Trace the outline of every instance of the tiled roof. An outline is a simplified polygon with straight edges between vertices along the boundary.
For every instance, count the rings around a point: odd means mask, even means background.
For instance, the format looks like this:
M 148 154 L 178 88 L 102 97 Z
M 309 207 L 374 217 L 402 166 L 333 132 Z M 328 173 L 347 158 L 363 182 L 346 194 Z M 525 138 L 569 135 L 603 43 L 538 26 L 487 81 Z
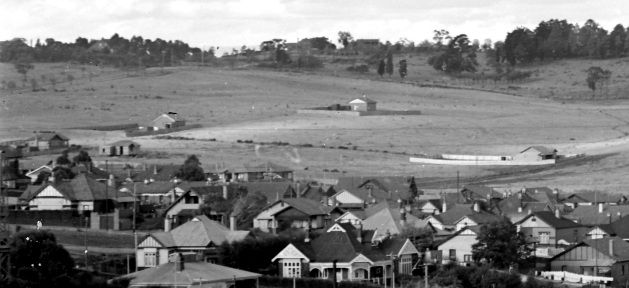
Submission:
M 623 217 L 619 219 L 618 219 L 610 224 L 608 225 L 611 229 L 615 235 L 623 239 L 629 239 L 629 217 Z
M 470 195 L 467 200 L 486 200 L 489 198 L 503 198 L 503 195 L 492 188 L 487 186 L 476 184 L 469 184 L 465 185 L 461 191 L 461 193 L 469 193 Z
M 537 151 L 542 155 L 548 155 L 556 153 L 556 151 L 555 149 L 543 146 L 531 146 L 521 151 L 520 153 L 522 153 L 528 150 L 532 149 Z
M 271 203 L 275 201 L 278 197 L 281 199 L 287 197 L 294 197 L 295 193 L 291 182 L 246 182 L 244 183 L 238 183 L 239 187 L 243 187 L 247 192 L 249 194 L 258 193 L 266 197 L 267 203 Z
M 143 183 L 144 182 L 125 183 L 120 189 L 124 191 L 128 191 L 131 193 L 133 193 L 134 186 L 136 195 L 147 195 L 154 194 L 156 195 L 165 194 L 172 189 L 177 186 L 177 184 L 169 181 L 153 181 L 155 182 Z
M 472 205 L 468 204 L 460 204 L 453 207 L 447 207 L 447 211 L 438 215 L 434 215 L 433 217 L 445 225 L 454 225 L 456 221 L 460 220 L 464 216 L 474 213 Z
M 623 199 L 624 195 L 618 194 L 614 194 L 596 191 L 580 191 L 582 192 L 573 193 L 567 196 L 565 200 L 569 202 L 578 203 L 583 202 L 602 203 L 600 202 L 607 203 L 620 203 Z
M 609 255 L 615 259 L 622 261 L 625 260 L 629 260 L 629 243 L 618 237 L 605 237 L 607 238 L 593 239 L 587 239 L 582 241 L 587 245 L 593 248 L 603 254 Z M 612 245 L 613 255 L 610 255 L 610 244 Z
M 27 140 L 33 140 L 37 139 L 39 141 L 49 141 L 57 137 L 62 140 L 67 141 L 69 140 L 69 138 L 60 133 L 54 132 L 39 132 L 35 135 Z
M 407 199 L 410 197 L 409 188 L 409 177 L 341 177 L 333 188 L 337 191 L 347 190 L 358 197 L 368 202 L 369 202 L 369 187 L 372 187 L 372 196 L 378 200 L 390 199 L 388 200 Z
M 173 241 L 169 243 L 174 247 L 206 247 L 211 244 L 219 246 L 225 241 L 230 242 L 243 240 L 248 235 L 248 231 L 232 231 L 228 228 L 215 221 L 211 220 L 204 215 L 200 215 L 168 232 L 163 232 L 169 234 Z M 165 236 L 162 232 L 153 234 L 158 240 L 162 239 L 166 242 L 169 241 L 168 236 Z
M 400 234 L 404 228 L 401 222 L 401 216 L 400 209 L 385 208 L 374 214 L 370 216 L 362 221 L 364 229 L 371 230 L 376 230 L 378 234 L 384 235 L 388 232 L 392 234 Z M 425 226 L 427 224 L 425 222 L 421 222 L 419 218 L 410 214 L 411 213 L 406 213 L 406 224 L 416 227 L 416 225 L 421 225 Z
M 160 165 L 154 164 L 152 165 L 147 165 L 145 170 L 136 170 L 132 171 L 131 179 L 134 181 L 139 182 L 152 179 L 155 181 L 169 181 L 175 177 L 175 175 L 180 169 L 181 165 L 176 165 L 172 164 L 168 165 Z
M 266 163 L 257 164 L 247 163 L 242 166 L 244 167 L 236 167 L 228 170 L 238 173 L 249 172 L 292 172 L 293 170 L 291 168 L 273 163 L 274 162 L 264 162 Z
M 495 222 L 501 220 L 501 217 L 484 211 L 480 211 L 482 212 L 477 212 L 466 215 L 469 219 L 473 220 L 476 223 L 480 225 L 483 224 L 489 224 L 487 223 Z
M 231 282 L 235 280 L 258 279 L 261 275 L 259 274 L 215 264 L 203 262 L 186 262 L 182 271 L 177 271 L 176 262 L 170 262 L 155 267 L 139 271 L 119 277 L 121 279 L 130 279 L 129 287 L 193 287 L 211 285 L 207 283 Z
M 328 213 L 324 209 L 323 205 L 321 203 L 305 198 L 286 198 L 278 201 L 286 203 L 292 207 L 308 215 L 314 216 L 315 215 L 325 215 Z
M 564 217 L 557 218 L 554 212 L 548 211 L 538 211 L 540 212 L 535 212 L 524 218 L 520 222 L 531 217 L 536 217 L 556 229 L 570 228 L 575 227 L 579 227 L 583 226 L 571 220 Z
M 69 181 L 58 181 L 54 183 L 49 183 L 41 185 L 29 185 L 20 198 L 26 201 L 30 201 L 34 198 L 47 187 L 51 185 L 52 186 L 69 200 L 74 201 L 89 201 L 109 199 L 115 199 L 116 191 L 116 187 L 109 187 L 108 193 L 104 190 L 107 188 L 106 184 L 99 182 L 85 174 L 80 174 Z
M 570 219 L 575 220 L 584 225 L 609 224 L 614 220 L 619 218 L 618 212 L 621 217 L 625 217 L 629 215 L 629 205 L 603 205 L 603 212 L 599 214 L 599 206 L 595 205 L 591 206 L 584 205 L 577 207 L 570 213 L 565 216 Z

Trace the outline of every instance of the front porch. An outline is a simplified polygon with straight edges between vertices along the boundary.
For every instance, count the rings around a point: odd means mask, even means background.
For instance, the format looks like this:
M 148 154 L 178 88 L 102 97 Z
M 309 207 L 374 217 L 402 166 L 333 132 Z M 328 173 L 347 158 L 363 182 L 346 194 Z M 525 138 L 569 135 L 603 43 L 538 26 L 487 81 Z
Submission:
M 386 279 L 387 285 L 390 285 L 393 274 L 393 269 L 392 264 L 389 260 L 388 262 L 369 263 L 337 263 L 336 272 L 336 281 L 350 281 L 369 282 L 377 284 L 384 284 Z M 312 278 L 325 279 L 333 279 L 334 271 L 332 263 L 310 263 L 310 268 L 308 276 Z

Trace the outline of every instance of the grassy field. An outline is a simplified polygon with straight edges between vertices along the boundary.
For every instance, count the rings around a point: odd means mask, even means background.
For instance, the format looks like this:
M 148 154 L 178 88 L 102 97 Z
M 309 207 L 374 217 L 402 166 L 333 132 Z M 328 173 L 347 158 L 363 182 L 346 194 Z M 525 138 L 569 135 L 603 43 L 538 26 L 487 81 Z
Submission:
M 191 123 L 203 124 L 203 128 L 174 133 L 194 140 L 163 140 L 148 136 L 135 138 L 146 150 L 166 153 L 171 159 L 133 159 L 137 161 L 181 163 L 187 154 L 198 154 L 203 164 L 224 163 L 228 166 L 251 162 L 272 161 L 294 168 L 299 178 L 336 177 L 346 175 L 415 175 L 419 177 L 453 179 L 458 171 L 463 178 L 501 175 L 491 181 L 501 186 L 544 185 L 569 190 L 588 188 L 620 192 L 629 182 L 622 174 L 629 164 L 629 100 L 580 101 L 588 92 L 579 69 L 586 69 L 589 62 L 560 61 L 545 65 L 526 67 L 538 70 L 534 80 L 518 84 L 518 96 L 474 90 L 419 87 L 415 84 L 428 83 L 458 84 L 422 64 L 422 56 L 414 56 L 409 66 L 409 77 L 404 83 L 372 75 L 351 74 L 343 69 L 349 64 L 329 64 L 318 72 L 281 72 L 250 69 L 227 69 L 207 67 L 180 67 L 165 69 L 151 69 L 137 75 L 129 72 L 85 67 L 95 75 L 92 80 L 81 76 L 82 67 L 69 67 L 75 74 L 76 81 L 57 84 L 55 93 L 48 84 L 46 92 L 17 91 L 12 94 L 1 91 L 0 138 L 8 140 L 31 136 L 33 130 L 59 130 L 71 138 L 71 143 L 95 146 L 125 138 L 123 133 L 66 129 L 72 127 L 134 123 L 145 124 L 164 111 L 178 111 Z M 605 155 L 570 165 L 537 170 L 533 173 L 519 173 L 517 169 L 501 169 L 493 167 L 448 167 L 411 164 L 408 159 L 411 154 L 430 155 L 445 153 L 512 155 L 531 145 L 546 145 L 558 148 L 561 153 L 583 153 Z M 295 113 L 300 108 L 344 103 L 363 94 L 378 101 L 378 108 L 393 110 L 420 110 L 423 114 L 414 116 L 370 116 L 366 117 L 306 115 Z M 52 64 L 37 64 L 32 76 L 58 74 L 68 67 Z M 0 64 L 0 79 L 20 79 L 9 64 Z M 591 63 L 615 69 L 614 77 L 623 75 L 619 67 L 625 59 Z M 237 140 L 264 142 L 280 141 L 294 144 L 287 146 L 244 144 Z M 626 86 L 623 76 L 610 85 L 610 92 Z M 52 156 L 27 160 L 34 163 L 47 162 Z M 550 100 L 548 91 L 558 91 Z M 505 87 L 491 87 L 499 91 Z M 572 85 L 577 80 L 584 83 Z M 214 138 L 215 142 L 203 141 Z

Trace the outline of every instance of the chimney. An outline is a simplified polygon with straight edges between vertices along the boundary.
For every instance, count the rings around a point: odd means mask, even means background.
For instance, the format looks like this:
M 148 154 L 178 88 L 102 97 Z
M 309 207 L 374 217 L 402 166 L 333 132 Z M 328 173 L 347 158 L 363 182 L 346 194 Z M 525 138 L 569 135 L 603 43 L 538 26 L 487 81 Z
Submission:
M 559 219 L 560 217 L 561 219 L 561 214 L 559 209 L 555 209 L 555 217 Z
M 165 217 L 164 220 L 164 232 L 169 232 L 171 230 L 172 222 L 172 216 L 168 215 L 170 216 Z
M 398 208 L 402 208 L 402 201 L 399 197 L 397 201 L 398 205 Z
M 406 217 L 407 219 L 406 210 L 404 208 L 400 208 L 400 223 L 402 226 L 406 225 Z
M 53 174 L 52 172 L 48 178 L 48 181 L 52 184 L 56 183 L 55 182 L 54 172 Z
M 518 195 L 518 199 L 522 199 L 522 196 L 523 192 L 519 192 Z
M 474 211 L 478 213 L 479 211 L 480 213 L 480 207 L 478 202 L 474 202 L 473 209 Z
M 373 198 L 373 193 L 372 189 L 374 188 L 370 187 L 368 189 L 368 198 L 373 199 L 374 197 Z
M 327 195 L 323 195 L 322 198 L 321 202 L 324 204 L 322 205 L 329 206 L 329 199 Z
M 181 253 L 177 253 L 177 255 L 175 258 L 175 270 L 178 272 L 180 272 L 184 270 L 185 268 L 184 259 L 182 254 Z
M 231 214 L 229 218 L 230 224 L 230 231 L 235 231 L 236 229 L 236 217 L 232 215 Z
M 310 226 L 309 223 L 305 230 L 305 237 L 304 241 L 305 243 L 309 243 L 311 241 L 310 236 Z
M 157 165 L 154 165 L 153 174 L 158 174 L 157 167 Z
M 335 207 L 336 205 L 337 207 L 337 201 L 336 197 L 332 196 L 334 197 L 331 197 L 330 202 L 331 200 L 331 206 Z
M 532 210 L 530 209 L 528 209 L 528 213 L 527 211 L 528 215 L 532 214 Z
M 228 199 L 228 192 L 227 185 L 222 185 L 222 194 L 224 199 Z
M 442 209 L 441 213 L 445 213 L 447 210 L 447 204 L 446 202 L 442 200 Z
M 362 237 L 363 227 L 362 222 L 360 222 L 357 230 L 357 241 L 360 243 L 362 243 Z
M 148 179 L 144 179 L 144 184 L 147 185 L 149 184 L 149 180 Z
M 609 255 L 612 257 L 614 257 L 614 241 L 613 239 L 609 239 Z
M 518 211 L 517 209 L 518 213 L 522 213 L 523 212 L 523 208 L 521 204 L 521 202 L 519 206 L 518 207 Z
M 607 215 L 609 223 L 610 225 L 612 222 L 612 214 L 611 213 L 607 213 Z

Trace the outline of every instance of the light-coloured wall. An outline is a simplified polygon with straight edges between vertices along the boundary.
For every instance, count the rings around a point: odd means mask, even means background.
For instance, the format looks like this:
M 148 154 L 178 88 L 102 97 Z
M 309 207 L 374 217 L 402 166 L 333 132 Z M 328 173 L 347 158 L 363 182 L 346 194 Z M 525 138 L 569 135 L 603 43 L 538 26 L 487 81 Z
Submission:
M 454 237 L 438 246 L 438 250 L 441 251 L 443 263 L 448 263 L 449 259 L 449 255 L 450 249 L 456 249 L 456 263 L 464 263 L 464 255 L 472 255 L 472 245 L 478 242 L 476 239 L 476 234 L 471 233 L 466 235 L 466 232 L 471 232 L 468 230 Z
M 597 266 L 599 267 L 611 267 L 615 261 L 608 256 L 595 250 L 590 247 L 584 246 L 576 247 L 551 261 L 551 271 L 560 271 L 564 270 L 573 273 L 589 275 L 593 275 L 591 267 Z M 590 267 L 585 269 L 581 267 Z

